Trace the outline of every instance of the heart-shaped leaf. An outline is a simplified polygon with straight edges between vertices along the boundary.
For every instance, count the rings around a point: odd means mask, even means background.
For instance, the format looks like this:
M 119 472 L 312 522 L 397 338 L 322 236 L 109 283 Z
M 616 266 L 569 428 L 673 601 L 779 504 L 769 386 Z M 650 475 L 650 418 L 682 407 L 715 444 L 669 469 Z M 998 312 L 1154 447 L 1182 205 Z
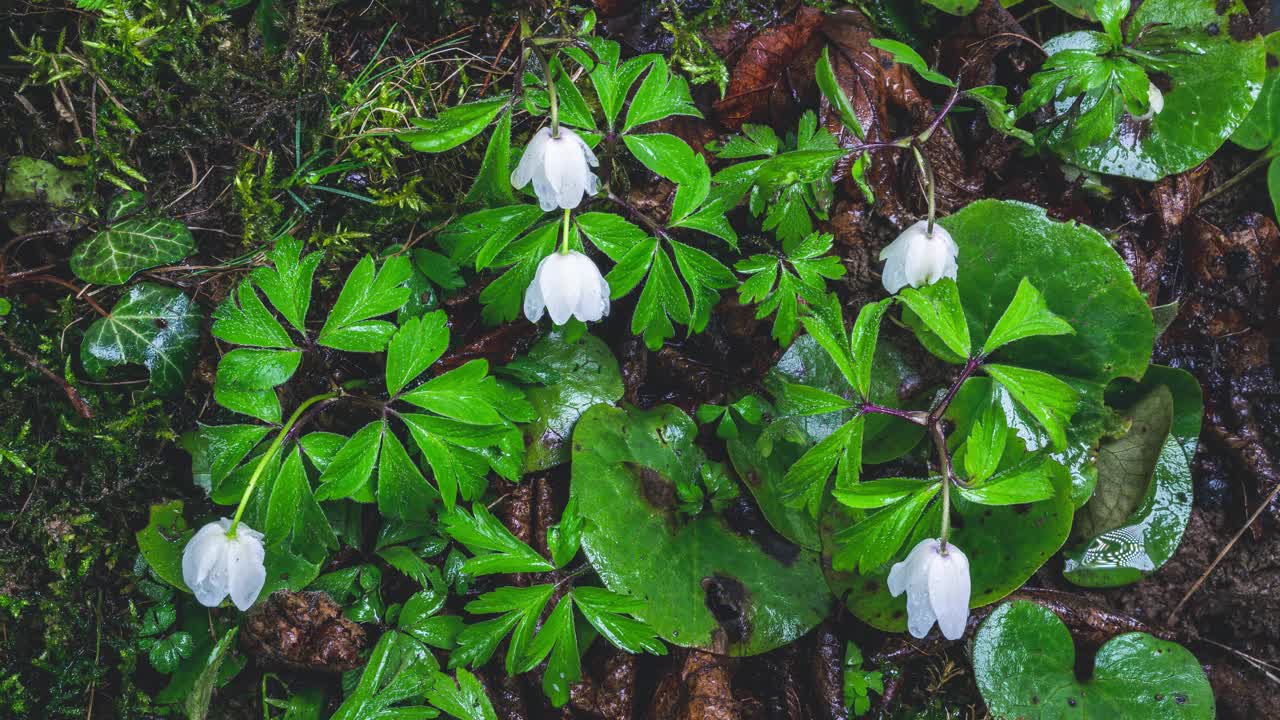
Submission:
M 103 285 L 121 285 L 139 271 L 180 260 L 194 251 L 194 239 L 186 226 L 176 220 L 135 218 L 117 224 L 95 234 L 75 248 L 70 259 L 71 270 L 79 277 L 87 282 Z
M 1190 463 L 1196 452 L 1203 406 L 1200 386 L 1194 377 L 1182 370 L 1152 365 L 1141 383 L 1126 383 L 1108 392 L 1108 401 L 1121 408 L 1130 425 L 1127 434 L 1102 444 L 1098 457 L 1098 482 L 1095 496 L 1077 513 L 1075 535 L 1083 540 L 1066 553 L 1065 576 L 1074 583 L 1095 588 L 1133 583 L 1160 568 L 1178 548 L 1190 516 L 1193 487 Z
M 81 347 L 81 362 L 88 374 L 97 379 L 104 379 L 111 368 L 127 364 L 140 364 L 147 368 L 151 381 L 148 389 L 157 394 L 166 394 L 181 388 L 194 364 L 196 342 L 199 338 L 202 316 L 190 299 L 177 289 L 148 282 L 132 286 L 107 317 L 98 319 L 86 332 Z
M 1075 651 L 1069 630 L 1053 612 L 1035 603 L 1019 600 L 998 607 L 985 621 L 974 639 L 972 650 L 975 680 L 992 716 L 999 719 L 1032 718 L 1054 719 L 1121 718 L 1128 720 L 1209 720 L 1216 715 L 1212 689 L 1195 656 L 1180 645 L 1137 632 L 1117 636 L 1098 649 L 1090 679 L 1083 682 L 1077 678 Z
M 823 587 L 817 554 L 800 548 L 772 532 L 745 497 L 740 496 L 721 511 L 707 510 L 692 516 L 679 511 L 676 481 L 692 479 L 711 466 L 693 441 L 698 431 L 692 420 L 677 408 L 664 405 L 649 411 L 597 405 L 583 415 L 573 433 L 572 492 L 585 519 L 581 545 L 608 589 L 644 601 L 636 615 L 671 643 L 734 655 L 753 655 L 787 644 L 817 624 L 829 611 L 830 597 Z
M 524 386 L 526 397 L 534 410 L 536 420 L 522 426 L 527 448 L 525 472 L 548 469 L 569 461 L 569 441 L 574 427 L 583 412 L 599 403 L 613 404 L 622 398 L 624 390 L 619 364 L 606 343 L 593 335 L 585 334 L 570 343 L 563 330 L 557 330 L 534 345 L 526 356 L 506 369 L 515 369 L 535 382 Z

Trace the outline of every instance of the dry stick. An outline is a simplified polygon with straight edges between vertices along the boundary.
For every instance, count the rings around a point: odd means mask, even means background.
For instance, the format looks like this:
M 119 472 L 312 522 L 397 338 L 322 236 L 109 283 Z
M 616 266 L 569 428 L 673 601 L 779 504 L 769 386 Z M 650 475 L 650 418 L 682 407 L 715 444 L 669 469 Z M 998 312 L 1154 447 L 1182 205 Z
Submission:
M 9 281 L 18 282 L 46 282 L 59 285 L 72 291 L 75 297 L 84 301 L 97 313 L 102 317 L 109 317 L 109 313 L 102 308 L 91 296 L 85 293 L 86 288 L 81 288 L 70 282 L 52 275 L 44 274 L 40 275 L 0 277 L 0 285 L 5 284 Z
M 51 381 L 60 386 L 75 410 L 83 419 L 92 419 L 93 415 L 90 407 L 80 394 L 66 380 L 54 373 L 46 367 L 34 356 L 24 350 L 15 343 L 6 335 L 0 332 L 0 339 L 3 339 L 11 352 L 23 360 L 28 366 L 37 371 Z
M 1277 484 L 1269 494 L 1259 505 L 1240 529 L 1217 555 L 1204 572 L 1187 591 L 1172 611 L 1165 624 L 1171 626 L 1181 610 L 1191 597 L 1203 584 L 1233 547 L 1260 515 L 1280 494 L 1280 484 Z
M 1263 153 L 1242 170 L 1205 194 L 1195 206 L 1197 208 L 1210 202 L 1226 191 L 1242 181 L 1271 160 L 1273 156 L 1271 153 Z

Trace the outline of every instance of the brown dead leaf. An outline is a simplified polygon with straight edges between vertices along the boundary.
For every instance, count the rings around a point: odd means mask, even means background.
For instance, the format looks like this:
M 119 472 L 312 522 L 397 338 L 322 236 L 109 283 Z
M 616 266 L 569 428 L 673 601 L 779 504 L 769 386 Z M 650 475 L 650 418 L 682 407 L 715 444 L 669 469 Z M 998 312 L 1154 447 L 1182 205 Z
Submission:
M 325 672 L 344 672 L 362 666 L 360 653 L 365 643 L 365 632 L 359 625 L 342 616 L 342 609 L 324 592 L 295 592 L 282 590 L 276 592 L 250 611 L 243 624 L 240 636 L 241 644 L 246 653 L 256 656 L 269 665 Z
M 770 29 L 750 40 L 732 71 L 725 97 L 713 106 L 722 124 L 731 129 L 737 130 L 744 122 L 758 121 L 764 118 L 775 92 L 784 87 L 788 70 L 798 53 L 804 49 L 823 20 L 823 13 L 815 8 L 802 7 L 793 22 Z

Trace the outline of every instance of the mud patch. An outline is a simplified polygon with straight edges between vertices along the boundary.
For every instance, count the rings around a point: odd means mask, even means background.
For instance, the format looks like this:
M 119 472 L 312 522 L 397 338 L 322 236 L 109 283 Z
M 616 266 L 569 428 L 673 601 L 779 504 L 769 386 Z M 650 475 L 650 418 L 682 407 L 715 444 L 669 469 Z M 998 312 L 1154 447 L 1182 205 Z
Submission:
M 730 646 L 742 644 L 751 635 L 750 608 L 750 595 L 745 586 L 737 579 L 723 575 L 717 574 L 701 580 L 701 586 L 705 593 L 705 604 L 719 625 L 713 644 L 713 649 L 720 651 L 727 650 Z

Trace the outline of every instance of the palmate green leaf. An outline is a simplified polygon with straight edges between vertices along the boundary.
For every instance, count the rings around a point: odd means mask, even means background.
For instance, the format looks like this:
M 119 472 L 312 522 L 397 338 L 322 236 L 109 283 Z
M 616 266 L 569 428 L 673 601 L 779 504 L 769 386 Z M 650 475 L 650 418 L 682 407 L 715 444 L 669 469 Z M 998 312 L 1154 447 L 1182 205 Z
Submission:
M 251 273 L 251 280 L 263 292 L 274 307 L 298 332 L 306 334 L 305 322 L 312 295 L 312 282 L 316 269 L 323 258 L 323 252 L 315 252 L 302 256 L 303 241 L 291 236 L 285 236 L 278 241 L 275 248 L 266 255 L 274 267 L 258 267 Z
M 507 248 L 496 260 L 495 264 L 511 264 L 511 268 L 487 286 L 480 294 L 480 302 L 484 305 L 483 318 L 486 323 L 497 324 L 513 320 L 520 315 L 524 295 L 535 274 L 539 262 L 556 249 L 560 227 L 552 222 L 531 232 Z
M 656 352 L 666 340 L 676 334 L 672 321 L 682 324 L 690 324 L 691 311 L 685 291 L 666 252 L 659 249 L 652 259 L 647 280 L 635 307 L 631 324 L 632 335 L 643 335 L 646 346 Z
M 1008 88 L 996 85 L 988 85 L 965 89 L 962 93 L 965 98 L 977 102 L 985 114 L 991 128 L 1008 136 L 1016 138 L 1029 145 L 1034 144 L 1034 136 L 1029 132 L 1014 125 L 1017 120 L 1016 108 L 1008 103 Z
M 447 593 L 442 589 L 432 589 L 417 592 L 406 601 L 400 612 L 397 622 L 399 629 L 426 645 L 446 650 L 452 650 L 456 645 L 456 637 L 463 627 L 463 622 L 460 617 L 452 615 L 438 615 L 447 597 Z
M 438 242 L 452 260 L 462 263 L 474 260 L 477 271 L 490 266 L 498 255 L 504 250 L 522 233 L 531 227 L 545 213 L 536 205 L 517 204 L 485 209 L 464 215 L 450 223 L 438 236 Z
M 441 526 L 445 533 L 464 546 L 475 555 L 464 563 L 462 570 L 473 577 L 499 573 L 534 572 L 548 572 L 555 569 L 554 565 L 516 537 L 481 504 L 474 504 L 470 514 L 460 506 L 441 516 Z
M 622 132 L 628 132 L 641 125 L 674 115 L 703 117 L 692 101 L 687 83 L 682 76 L 671 73 L 667 66 L 665 59 L 659 56 L 654 58 L 642 83 L 632 99 Z
M 878 509 L 898 502 L 926 488 L 928 484 L 937 482 L 911 478 L 892 477 L 857 483 L 845 488 L 837 488 L 833 494 L 835 499 L 847 507 L 866 510 Z
M 861 471 L 862 447 L 866 416 L 859 414 L 805 452 L 786 472 L 777 488 L 780 499 L 788 506 L 806 508 L 811 517 L 817 518 L 832 471 L 837 469 L 840 480 L 837 484 L 846 488 L 856 483 Z
M 690 317 L 688 324 L 692 332 L 702 332 L 710 318 L 711 311 L 719 299 L 719 291 L 737 286 L 737 279 L 729 269 L 709 253 L 672 239 L 669 243 L 682 277 L 688 287 L 692 301 Z
M 636 225 L 615 214 L 598 212 L 587 212 L 575 216 L 576 225 L 581 234 L 616 263 L 620 262 L 633 248 L 647 240 L 651 239 L 648 233 Z M 619 297 L 615 290 L 613 297 Z
M 619 63 L 620 45 L 616 42 L 593 36 L 586 39 L 599 61 L 590 72 L 590 77 L 594 86 L 609 129 L 613 130 L 617 118 L 634 83 L 647 68 L 659 58 L 656 54 L 647 54 L 631 58 L 624 62 Z
M 947 348 L 961 358 L 969 357 L 971 346 L 970 333 L 956 283 L 947 277 L 921 288 L 903 288 L 897 296 Z
M 1034 456 L 1014 467 L 986 480 L 978 481 L 967 487 L 960 487 L 956 490 L 964 499 L 980 505 L 999 506 L 1029 504 L 1052 498 L 1056 492 L 1053 481 L 1055 473 L 1060 472 L 1061 466 L 1053 460 L 1040 455 Z
M 158 395 L 168 394 L 181 388 L 194 365 L 196 346 L 203 318 L 195 304 L 178 289 L 148 282 L 132 285 L 106 317 L 96 320 L 85 333 L 80 350 L 81 362 L 87 374 L 96 379 L 106 379 L 109 369 L 128 364 L 139 364 L 146 368 L 150 378 L 149 391 Z
M 1073 334 L 1074 330 L 1070 324 L 1050 311 L 1043 297 L 1027 278 L 1022 279 L 1012 300 L 1002 316 L 998 320 L 983 345 L 983 354 L 989 354 L 1004 345 L 1025 338 L 1037 336 Z
M 395 396 L 409 383 L 420 375 L 444 353 L 449 343 L 449 331 L 447 325 L 447 317 L 443 311 L 435 311 L 418 318 L 412 318 L 402 323 L 388 344 L 385 371 L 387 390 L 390 395 Z
M 479 170 L 471 186 L 463 200 L 466 204 L 493 206 L 503 206 L 512 204 L 514 200 L 510 178 L 511 166 L 511 110 L 502 113 L 493 131 Z
M 872 379 L 872 367 L 877 345 L 881 321 L 892 300 L 887 298 L 875 303 L 868 303 L 860 309 L 850 336 L 850 350 L 852 369 L 852 385 L 862 399 L 869 399 Z
M 631 153 L 651 171 L 677 184 L 677 189 L 670 213 L 671 222 L 676 222 L 685 218 L 695 211 L 709 195 L 711 183 L 711 174 L 704 157 L 693 151 L 685 141 L 674 135 L 663 133 L 624 136 L 624 142 Z
M 280 350 L 249 348 L 240 348 L 230 351 L 219 360 L 215 381 L 214 398 L 217 403 L 228 409 L 255 417 L 269 423 L 277 424 L 281 422 L 281 407 L 274 388 L 288 381 L 298 369 L 302 353 L 295 350 Z
M 315 563 L 323 561 L 327 550 L 337 550 L 338 542 L 329 521 L 314 496 L 304 468 L 300 451 L 295 448 L 286 457 L 272 485 L 267 507 L 266 524 L 263 530 L 268 547 L 281 545 Z
M 474 446 L 483 447 L 500 442 L 503 428 L 472 426 L 487 434 L 483 437 L 457 438 L 450 431 L 457 428 L 434 416 L 411 414 L 401 414 L 401 419 L 409 429 L 415 444 L 423 454 L 428 463 L 445 508 L 452 509 L 459 495 L 465 500 L 472 500 L 482 494 L 487 485 L 487 474 L 492 464 L 471 447 L 460 446 L 451 441 L 460 439 Z M 518 441 L 518 432 L 513 428 L 509 431 L 515 434 Z M 440 430 L 450 434 L 446 437 L 441 436 Z
M 1181 645 L 1136 632 L 1115 636 L 1098 650 L 1085 683 L 1080 681 L 1074 642 L 1065 624 L 1049 609 L 1028 601 L 1014 601 L 997 608 L 983 623 L 972 642 L 975 681 L 991 713 L 997 717 L 1045 717 L 1047 708 L 1057 709 L 1052 717 L 1069 718 L 1113 717 L 1129 720 L 1210 720 L 1216 716 L 1213 690 L 1197 658 Z
M 193 451 L 193 479 L 208 490 L 220 486 L 242 462 L 251 451 L 261 443 L 271 428 L 260 425 L 233 425 L 211 426 L 199 424 Z
M 547 529 L 547 544 L 553 563 L 557 568 L 561 568 L 568 564 L 577 554 L 580 548 L 581 534 L 583 526 L 583 519 L 578 510 L 576 499 L 570 498 L 563 512 L 559 521 Z
M 832 567 L 836 570 L 856 570 L 861 573 L 873 571 L 889 562 L 899 551 L 919 520 L 926 507 L 939 491 L 940 483 L 929 483 L 864 519 L 833 535 L 835 549 L 832 558 Z
M 348 277 L 317 338 L 319 344 L 341 350 L 357 352 L 378 352 L 384 349 L 395 329 L 392 323 L 374 318 L 394 312 L 408 300 L 410 290 L 401 285 L 410 278 L 412 270 L 409 258 L 402 256 L 389 257 L 376 272 L 373 257 L 366 256 L 356 266 Z
M 720 198 L 714 198 L 692 213 L 672 223 L 668 227 L 688 228 L 700 231 L 724 240 L 736 251 L 738 247 L 738 235 L 730 223 L 727 216 L 724 201 Z
M 177 220 L 135 218 L 121 222 L 95 234 L 75 248 L 69 261 L 73 273 L 86 282 L 103 285 L 119 285 L 125 283 L 137 272 L 180 260 L 195 251 L 194 240 L 188 228 Z
M 481 133 L 508 104 L 509 98 L 503 97 L 452 107 L 442 112 L 435 118 L 430 119 L 414 118 L 410 120 L 418 129 L 401 132 L 396 136 L 401 140 L 410 144 L 413 149 L 421 152 L 438 153 L 452 149 Z
M 458 635 L 459 648 L 450 655 L 450 668 L 466 666 L 478 667 L 486 663 L 508 632 L 512 635 L 507 651 L 506 670 L 510 676 L 531 669 L 541 658 L 525 666 L 542 612 L 554 591 L 555 585 L 546 584 L 529 587 L 502 587 L 484 594 L 466 605 L 466 612 L 473 614 L 501 614 L 499 618 L 468 625 Z
M 1080 400 L 1080 394 L 1069 385 L 1051 374 L 1029 369 L 997 364 L 985 364 L 982 369 L 1001 385 L 1042 424 L 1052 438 L 1054 449 L 1061 450 L 1066 447 L 1066 427 Z
M 549 616 L 534 641 L 534 648 L 531 657 L 537 657 L 544 646 L 550 647 L 549 656 L 542 683 L 543 691 L 554 707 L 563 707 L 570 700 L 570 687 L 581 680 L 581 657 L 574 617 L 572 596 L 563 597 Z
M 407 634 L 394 629 L 383 633 L 374 648 L 357 684 L 329 720 L 360 720 L 385 718 L 399 720 L 416 720 L 438 716 L 439 712 L 434 708 L 422 706 L 394 707 L 407 700 L 423 696 L 425 688 L 432 687 L 439 667 L 429 649 Z
M 733 136 L 715 151 L 716 156 L 721 159 L 737 159 L 762 156 L 771 157 L 777 153 L 781 142 L 776 133 L 770 126 L 747 123 L 742 126 L 743 134 Z
M 429 484 L 394 433 L 385 433 L 378 464 L 377 499 L 380 514 L 385 517 L 407 521 L 418 520 L 429 516 L 430 511 L 441 502 L 439 493 Z
M 357 502 L 370 503 L 376 500 L 371 482 L 373 471 L 379 455 L 383 437 L 387 432 L 386 421 L 375 421 L 366 425 L 349 438 L 322 472 L 315 495 L 317 500 L 351 499 Z
M 954 87 L 955 83 L 944 75 L 930 69 L 922 57 L 911 47 L 895 40 L 883 39 L 871 39 L 870 44 L 874 47 L 890 54 L 895 62 L 909 66 L 924 80 L 949 87 Z M 969 5 L 971 10 L 975 0 L 943 0 L 957 6 Z
M 150 646 L 148 650 L 148 660 L 154 669 L 163 674 L 170 674 L 175 670 L 181 661 L 191 656 L 194 649 L 191 634 L 184 632 L 177 632 L 164 638 L 150 641 Z
M 445 673 L 436 673 L 425 691 L 429 703 L 458 720 L 497 720 L 497 716 L 485 692 L 484 687 L 476 677 L 464 669 L 457 669 L 457 683 Z
M 980 415 L 969 430 L 964 442 L 963 468 L 970 482 L 985 480 L 996 472 L 1004 455 L 1009 432 L 1008 423 L 1000 403 L 1001 393 L 989 393 Z
M 295 345 L 285 329 L 266 307 L 250 282 L 244 281 L 237 286 L 236 291 L 225 299 L 214 312 L 211 332 L 215 337 L 230 343 L 268 348 L 295 349 Z
M 500 383 L 488 373 L 488 361 L 476 359 L 435 377 L 400 395 L 401 400 L 430 411 L 462 422 L 480 425 L 499 425 L 509 421 L 528 422 L 535 419 L 532 408 L 519 390 Z
M 616 593 L 604 588 L 588 586 L 577 586 L 572 591 L 574 603 L 585 619 L 609 642 L 618 648 L 634 654 L 645 653 L 665 656 L 667 649 L 651 627 L 632 617 L 644 611 L 644 603 L 638 599 Z

